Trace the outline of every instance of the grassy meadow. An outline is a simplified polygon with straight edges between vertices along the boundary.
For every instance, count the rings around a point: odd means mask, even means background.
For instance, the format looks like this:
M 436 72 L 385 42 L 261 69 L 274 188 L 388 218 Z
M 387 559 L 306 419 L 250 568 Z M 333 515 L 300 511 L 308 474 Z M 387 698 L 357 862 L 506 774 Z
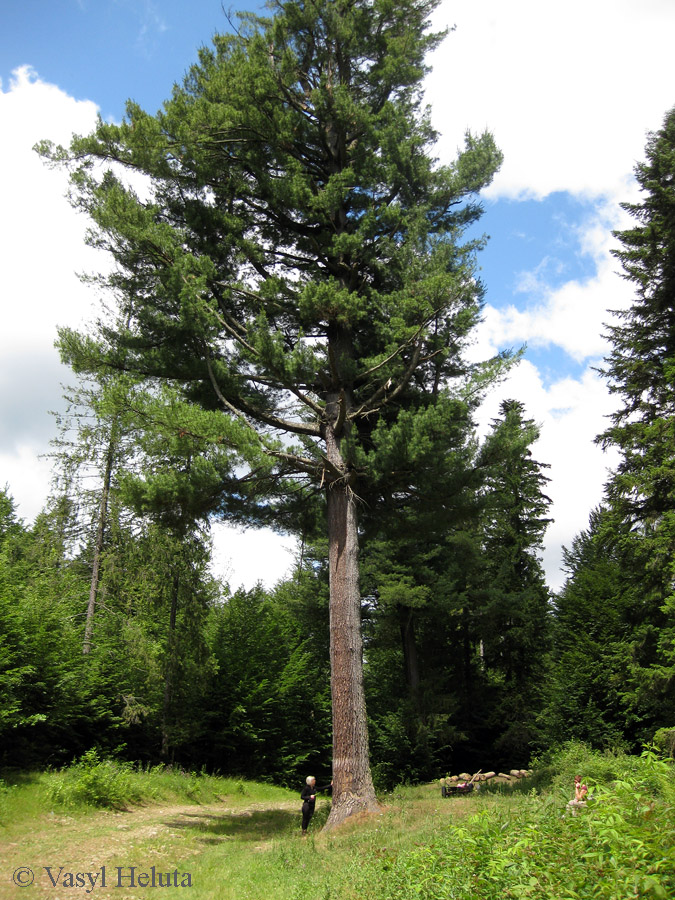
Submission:
M 322 832 L 330 800 L 319 799 L 309 838 L 300 837 L 299 793 L 268 785 L 158 768 L 144 771 L 90 754 L 67 770 L 27 775 L 5 774 L 0 790 L 0 900 L 89 897 L 123 900 L 170 896 L 204 900 L 330 900 L 334 898 L 374 900 L 501 900 L 506 897 L 545 900 L 668 898 L 675 896 L 675 785 L 672 762 L 647 752 L 641 757 L 596 754 L 577 744 L 538 762 L 533 778 L 513 789 L 485 790 L 473 795 L 442 799 L 438 785 L 404 786 L 381 798 L 381 813 L 352 820 L 336 832 Z M 588 809 L 573 817 L 566 806 L 577 770 L 592 790 Z M 170 887 L 157 885 L 159 873 L 169 873 Z M 153 865 L 157 876 L 154 891 L 149 881 Z M 122 886 L 117 886 L 117 866 L 122 870 Z M 99 883 L 105 865 L 106 885 Z

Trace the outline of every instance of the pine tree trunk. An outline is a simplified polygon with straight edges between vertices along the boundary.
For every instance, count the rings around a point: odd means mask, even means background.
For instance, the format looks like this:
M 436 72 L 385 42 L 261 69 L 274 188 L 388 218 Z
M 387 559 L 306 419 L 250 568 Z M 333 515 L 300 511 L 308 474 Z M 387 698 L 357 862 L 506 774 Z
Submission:
M 421 715 L 419 660 L 417 650 L 414 622 L 412 609 L 398 603 L 399 622 L 404 659 L 406 681 L 409 689 L 410 695 L 416 714 Z
M 462 623 L 463 658 L 464 670 L 464 685 L 467 708 L 471 709 L 473 686 L 472 653 L 472 645 L 470 632 L 466 619 Z
M 333 799 L 331 812 L 325 827 L 329 829 L 338 825 L 354 813 L 379 809 L 370 772 L 367 722 L 363 675 L 359 565 L 358 523 L 355 497 L 346 477 L 329 485 L 327 489 L 327 508 L 329 547 L 331 683 L 333 730 Z M 327 455 L 330 462 L 342 464 L 332 431 L 327 437 Z
M 113 433 L 110 438 L 108 446 L 101 499 L 99 509 L 99 515 L 94 550 L 92 574 L 85 626 L 85 631 L 83 645 L 83 654 L 89 654 L 91 647 L 96 603 L 97 599 L 104 540 L 105 528 L 107 521 L 107 513 L 115 451 L 116 439 Z
M 173 676 L 175 663 L 176 637 L 176 626 L 178 599 L 180 584 L 180 577 L 176 570 L 173 580 L 167 648 L 162 715 L 162 736 L 161 757 L 165 760 L 169 759 L 170 739 L 170 717 L 173 688 Z

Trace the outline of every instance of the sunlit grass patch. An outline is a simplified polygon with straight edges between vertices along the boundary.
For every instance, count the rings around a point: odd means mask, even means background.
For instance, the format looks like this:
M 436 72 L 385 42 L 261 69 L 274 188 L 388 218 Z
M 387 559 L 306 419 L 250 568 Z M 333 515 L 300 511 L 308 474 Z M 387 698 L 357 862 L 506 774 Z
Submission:
M 133 804 L 171 800 L 198 803 L 221 801 L 239 805 L 252 802 L 288 798 L 288 792 L 275 786 L 245 781 L 235 778 L 210 775 L 203 772 L 188 771 L 172 766 L 139 767 L 124 761 L 100 757 L 96 750 L 90 750 L 69 767 L 43 773 L 38 777 L 49 802 L 61 807 L 94 807 L 123 809 Z
M 549 770 L 548 787 L 501 795 L 481 793 L 443 800 L 436 785 L 404 786 L 383 796 L 380 812 L 355 818 L 332 832 L 321 831 L 331 802 L 321 797 L 307 839 L 300 836 L 300 801 L 298 793 L 266 785 L 167 770 L 126 772 L 132 780 L 147 781 L 141 795 L 153 798 L 127 811 L 98 810 L 88 805 L 38 810 L 36 803 L 53 777 L 71 777 L 66 773 L 46 773 L 13 788 L 6 795 L 11 824 L 3 833 L 23 847 L 21 863 L 29 847 L 52 860 L 106 860 L 109 865 L 152 864 L 191 873 L 193 900 L 371 900 L 592 900 L 627 900 L 632 897 L 664 899 L 675 895 L 675 785 L 673 763 L 648 753 L 641 758 L 597 753 L 574 744 L 542 762 Z M 565 808 L 577 770 L 593 789 L 588 808 L 576 817 Z M 183 784 L 191 778 L 204 779 L 200 796 L 217 798 L 207 804 L 187 803 Z M 11 898 L 0 885 L 0 900 Z

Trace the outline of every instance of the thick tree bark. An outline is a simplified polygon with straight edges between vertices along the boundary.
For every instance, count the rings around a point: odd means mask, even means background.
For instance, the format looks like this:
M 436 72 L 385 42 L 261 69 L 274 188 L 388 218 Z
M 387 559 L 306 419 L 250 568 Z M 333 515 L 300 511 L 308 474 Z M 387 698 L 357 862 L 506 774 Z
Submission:
M 370 770 L 367 722 L 363 677 L 358 529 L 356 500 L 346 471 L 344 478 L 333 481 L 327 488 L 327 508 L 329 547 L 331 684 L 333 731 L 333 804 L 326 828 L 336 827 L 352 814 L 363 811 L 376 811 L 379 807 L 375 794 Z M 330 428 L 327 437 L 327 457 L 332 464 L 343 467 L 334 433 Z

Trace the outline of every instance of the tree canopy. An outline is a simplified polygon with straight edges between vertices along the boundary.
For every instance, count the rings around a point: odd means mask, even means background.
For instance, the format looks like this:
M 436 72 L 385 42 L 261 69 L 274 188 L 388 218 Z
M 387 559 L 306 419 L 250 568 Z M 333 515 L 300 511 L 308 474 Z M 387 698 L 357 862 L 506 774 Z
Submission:
M 200 411 L 219 413 L 216 439 L 236 454 L 240 475 L 222 488 L 239 496 L 277 496 L 280 517 L 284 499 L 307 487 L 325 493 L 329 548 L 335 793 L 331 825 L 358 808 L 373 808 L 361 666 L 358 503 L 376 504 L 382 493 L 409 489 L 416 476 L 403 451 L 397 465 L 391 446 L 404 450 L 411 425 L 423 442 L 430 406 L 443 416 L 447 392 L 474 394 L 499 365 L 474 373 L 462 362 L 462 345 L 479 316 L 482 292 L 472 261 L 480 239 L 461 244 L 464 231 L 481 213 L 474 195 L 489 183 L 502 159 L 490 135 L 467 136 L 465 149 L 455 161 L 441 166 L 431 155 L 435 136 L 420 94 L 426 55 L 442 37 L 429 32 L 429 17 L 437 0 L 323 0 L 319 3 L 278 1 L 268 19 L 243 14 L 236 34 L 217 36 L 155 116 L 129 102 L 122 125 L 100 122 L 92 135 L 74 139 L 69 150 L 42 148 L 51 159 L 73 166 L 74 201 L 94 220 L 90 241 L 112 253 L 117 266 L 106 282 L 118 300 L 118 315 L 90 337 L 63 331 L 61 351 L 76 369 L 123 368 L 146 379 L 149 390 L 168 382 L 186 404 L 186 430 Z

